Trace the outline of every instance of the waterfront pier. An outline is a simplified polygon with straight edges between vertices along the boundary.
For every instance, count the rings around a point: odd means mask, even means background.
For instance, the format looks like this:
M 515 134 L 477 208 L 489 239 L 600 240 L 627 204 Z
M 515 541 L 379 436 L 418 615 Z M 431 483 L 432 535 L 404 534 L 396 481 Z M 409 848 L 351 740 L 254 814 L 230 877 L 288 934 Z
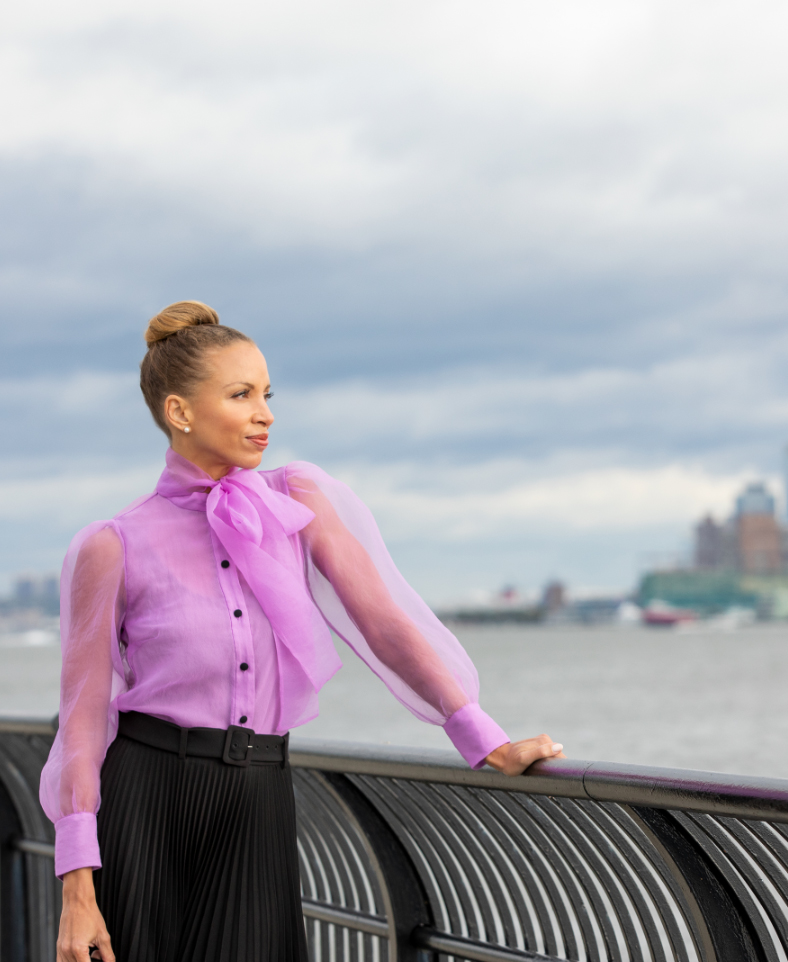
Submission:
M 511 779 L 490 770 L 472 771 L 453 753 L 292 739 L 291 749 L 298 810 L 303 907 L 313 962 L 447 962 L 452 959 L 485 962 L 564 959 L 587 962 L 784 962 L 788 952 L 788 781 L 648 767 L 557 760 L 535 764 L 526 775 Z M 37 803 L 38 777 L 55 732 L 49 720 L 0 720 L 0 962 L 54 962 L 60 888 L 53 875 L 53 829 Z

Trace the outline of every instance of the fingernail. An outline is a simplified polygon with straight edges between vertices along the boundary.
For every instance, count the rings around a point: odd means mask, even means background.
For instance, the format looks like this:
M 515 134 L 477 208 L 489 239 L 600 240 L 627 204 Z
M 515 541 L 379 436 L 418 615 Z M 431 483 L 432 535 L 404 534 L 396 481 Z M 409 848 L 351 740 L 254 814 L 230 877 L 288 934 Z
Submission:
M 563 749 L 563 745 L 559 743 L 556 743 L 552 745 L 552 749 L 553 753 L 558 753 L 562 751 Z

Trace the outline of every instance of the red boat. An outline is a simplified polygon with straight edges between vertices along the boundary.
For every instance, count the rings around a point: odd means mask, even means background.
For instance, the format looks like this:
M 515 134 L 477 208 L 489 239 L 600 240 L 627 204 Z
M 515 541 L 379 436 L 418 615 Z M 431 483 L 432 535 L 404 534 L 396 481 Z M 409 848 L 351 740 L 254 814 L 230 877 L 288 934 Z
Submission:
M 664 603 L 659 604 L 652 604 L 643 611 L 642 619 L 645 624 L 660 627 L 670 627 L 679 624 L 697 620 L 697 615 L 693 610 L 675 608 Z

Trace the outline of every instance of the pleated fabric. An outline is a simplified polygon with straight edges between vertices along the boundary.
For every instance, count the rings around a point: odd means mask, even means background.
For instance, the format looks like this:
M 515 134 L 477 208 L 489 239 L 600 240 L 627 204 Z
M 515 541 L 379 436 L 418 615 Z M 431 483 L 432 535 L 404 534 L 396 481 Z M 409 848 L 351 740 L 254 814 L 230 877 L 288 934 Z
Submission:
M 98 814 L 98 834 L 104 868 L 94 873 L 98 905 L 104 916 L 118 962 L 308 962 L 300 895 L 294 802 L 290 769 L 279 764 L 252 765 L 247 768 L 228 766 L 218 759 L 184 758 L 119 736 L 110 748 L 101 772 L 102 804 Z

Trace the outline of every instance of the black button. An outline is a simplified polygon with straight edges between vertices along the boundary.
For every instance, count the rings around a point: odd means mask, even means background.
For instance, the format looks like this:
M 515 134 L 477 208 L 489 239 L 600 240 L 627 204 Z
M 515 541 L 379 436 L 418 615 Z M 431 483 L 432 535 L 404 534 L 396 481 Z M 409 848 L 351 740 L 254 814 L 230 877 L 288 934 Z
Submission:
M 242 612 L 240 609 L 236 609 L 233 613 L 236 618 L 238 618 L 242 616 Z
M 248 664 L 244 662 L 240 664 L 240 670 L 244 671 L 248 670 Z
M 221 567 L 225 569 L 229 568 L 230 564 L 231 563 L 227 560 L 222 560 L 221 565 Z
M 246 723 L 248 719 L 246 715 L 242 715 L 239 720 L 239 723 L 242 724 Z

